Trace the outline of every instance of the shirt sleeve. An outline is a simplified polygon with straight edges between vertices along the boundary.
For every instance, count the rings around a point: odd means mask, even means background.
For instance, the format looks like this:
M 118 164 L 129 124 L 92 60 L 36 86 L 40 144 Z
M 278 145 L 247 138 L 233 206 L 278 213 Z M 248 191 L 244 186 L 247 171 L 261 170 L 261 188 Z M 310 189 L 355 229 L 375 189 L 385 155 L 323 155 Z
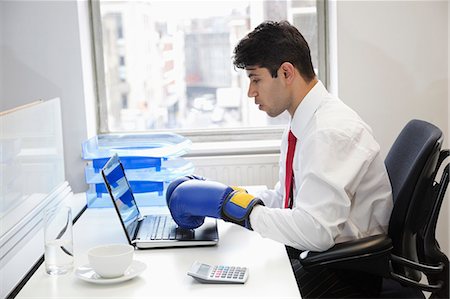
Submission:
M 275 186 L 275 188 L 271 190 L 270 189 L 266 190 L 263 190 L 255 194 L 252 194 L 256 197 L 257 197 L 263 201 L 265 206 L 272 208 L 281 208 L 282 206 L 283 195 L 280 189 L 280 182 L 278 182 Z
M 379 150 L 372 141 L 372 136 L 364 130 L 355 135 L 330 129 L 316 132 L 297 144 L 294 160 L 295 192 L 294 206 L 292 209 L 272 208 L 261 206 L 255 207 L 250 216 L 250 220 L 253 230 L 264 236 L 301 250 L 325 251 L 335 244 L 335 238 L 342 230 L 344 224 L 348 219 L 353 198 L 357 187 L 367 170 L 375 154 Z

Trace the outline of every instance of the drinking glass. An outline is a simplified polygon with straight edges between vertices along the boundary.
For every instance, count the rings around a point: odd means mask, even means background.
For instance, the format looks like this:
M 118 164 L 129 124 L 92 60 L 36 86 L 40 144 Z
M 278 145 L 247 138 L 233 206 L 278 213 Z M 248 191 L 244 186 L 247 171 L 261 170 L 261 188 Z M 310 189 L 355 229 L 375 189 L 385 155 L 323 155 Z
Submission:
M 72 221 L 72 215 L 71 208 L 66 206 L 58 207 L 50 208 L 44 211 L 44 228 L 45 250 L 44 255 L 46 272 L 51 275 L 65 274 L 69 272 L 73 269 L 73 244 Z

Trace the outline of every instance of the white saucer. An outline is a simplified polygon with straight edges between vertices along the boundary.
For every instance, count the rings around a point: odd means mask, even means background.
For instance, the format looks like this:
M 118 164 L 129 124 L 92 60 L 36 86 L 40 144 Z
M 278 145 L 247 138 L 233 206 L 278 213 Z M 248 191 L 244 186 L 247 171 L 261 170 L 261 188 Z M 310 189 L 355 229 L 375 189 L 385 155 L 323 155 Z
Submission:
M 104 278 L 98 275 L 89 264 L 84 265 L 79 267 L 75 270 L 75 275 L 79 278 L 85 281 L 93 283 L 102 284 L 109 284 L 121 282 L 131 279 L 143 272 L 147 268 L 146 264 L 140 261 L 134 260 L 130 266 L 125 272 L 123 276 L 118 277 L 114 278 Z

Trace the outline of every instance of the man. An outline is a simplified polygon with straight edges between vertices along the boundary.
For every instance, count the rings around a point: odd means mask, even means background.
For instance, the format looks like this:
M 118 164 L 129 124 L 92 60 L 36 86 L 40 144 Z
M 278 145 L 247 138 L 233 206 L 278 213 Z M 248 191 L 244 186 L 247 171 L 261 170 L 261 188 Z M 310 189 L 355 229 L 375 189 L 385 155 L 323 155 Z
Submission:
M 282 137 L 279 181 L 274 190 L 268 190 L 255 197 L 235 188 L 197 178 L 182 178 L 172 183 L 167 192 L 168 207 L 179 225 L 189 227 L 201 225 L 205 215 L 237 223 L 288 246 L 291 258 L 296 258 L 301 250 L 324 251 L 337 243 L 386 232 L 393 204 L 390 183 L 379 148 L 368 125 L 363 122 L 357 114 L 337 98 L 328 93 L 323 85 L 316 77 L 311 60 L 309 46 L 299 31 L 287 22 L 264 22 L 241 40 L 234 50 L 234 65 L 245 70 L 250 80 L 248 95 L 272 118 L 287 110 L 291 116 L 289 124 Z M 297 265 L 294 270 L 303 297 L 359 297 L 376 296 L 381 282 L 368 275 L 328 271 L 310 274 Z

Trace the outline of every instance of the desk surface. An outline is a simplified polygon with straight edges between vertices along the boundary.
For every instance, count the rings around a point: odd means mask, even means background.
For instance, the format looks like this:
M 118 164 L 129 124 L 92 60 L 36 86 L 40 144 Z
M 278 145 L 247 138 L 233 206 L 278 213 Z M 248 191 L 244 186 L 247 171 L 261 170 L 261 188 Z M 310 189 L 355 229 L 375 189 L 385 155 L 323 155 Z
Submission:
M 262 238 L 259 234 L 220 220 L 218 223 L 220 240 L 218 246 L 204 247 L 136 250 L 134 258 L 147 264 L 147 268 L 140 276 L 128 281 L 113 285 L 99 285 L 79 280 L 73 273 L 59 276 L 50 276 L 45 273 L 44 264 L 39 268 L 18 294 L 16 298 L 36 298 L 101 297 L 130 298 L 137 297 L 180 298 L 213 298 L 301 298 L 284 246 L 271 240 Z M 87 264 L 87 249 L 101 244 L 116 243 L 127 243 L 126 239 L 116 215 L 114 209 L 87 209 L 74 226 L 74 245 L 75 267 Z M 208 285 L 199 283 L 186 274 L 187 270 L 195 260 L 211 264 L 227 264 L 248 266 L 249 270 L 249 277 L 245 285 Z

